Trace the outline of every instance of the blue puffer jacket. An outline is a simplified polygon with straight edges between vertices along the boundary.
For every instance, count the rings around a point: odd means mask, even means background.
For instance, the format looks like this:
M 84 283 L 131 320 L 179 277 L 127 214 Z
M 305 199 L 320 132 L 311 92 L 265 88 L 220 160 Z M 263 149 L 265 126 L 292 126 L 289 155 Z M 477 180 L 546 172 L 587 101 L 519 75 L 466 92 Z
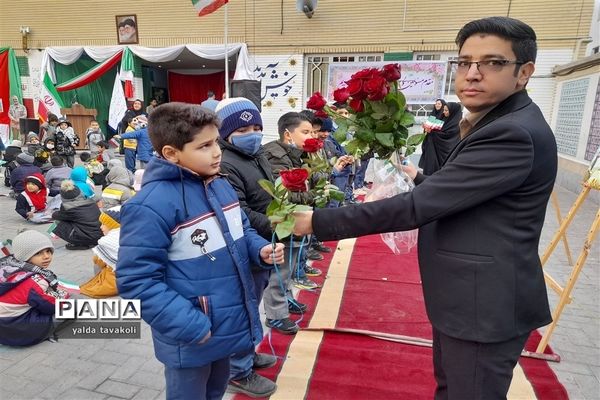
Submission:
M 153 158 L 145 171 L 142 190 L 122 206 L 120 246 L 116 271 L 119 293 L 124 298 L 141 300 L 143 318 L 152 328 L 156 358 L 170 368 L 186 368 L 202 366 L 235 353 L 250 349 L 262 340 L 262 331 L 249 263 L 269 267 L 260 261 L 259 250 L 269 242 L 262 238 L 250 227 L 246 215 L 241 211 L 236 193 L 227 180 L 217 176 L 206 181 L 194 174 L 162 159 Z M 211 338 L 203 344 L 198 343 L 211 331 Z
M 137 139 L 137 159 L 143 162 L 149 162 L 153 157 L 153 152 L 154 150 L 148 134 L 147 128 L 144 128 L 130 132 L 121 134 L 122 139 Z

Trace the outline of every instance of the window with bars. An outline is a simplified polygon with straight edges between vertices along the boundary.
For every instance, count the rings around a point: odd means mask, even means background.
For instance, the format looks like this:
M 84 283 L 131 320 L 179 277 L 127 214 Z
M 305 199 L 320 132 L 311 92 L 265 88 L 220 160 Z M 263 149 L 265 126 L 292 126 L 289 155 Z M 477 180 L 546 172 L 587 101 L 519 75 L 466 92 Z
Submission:
M 305 64 L 306 90 L 305 94 L 306 98 L 310 97 L 314 92 L 319 91 L 325 94 L 327 90 L 329 67 L 330 64 L 341 63 L 368 62 L 378 62 L 383 61 L 383 54 L 350 54 L 348 55 L 307 55 Z
M 24 56 L 17 56 L 16 58 L 19 71 L 21 77 L 28 77 L 30 76 L 29 69 L 28 58 Z

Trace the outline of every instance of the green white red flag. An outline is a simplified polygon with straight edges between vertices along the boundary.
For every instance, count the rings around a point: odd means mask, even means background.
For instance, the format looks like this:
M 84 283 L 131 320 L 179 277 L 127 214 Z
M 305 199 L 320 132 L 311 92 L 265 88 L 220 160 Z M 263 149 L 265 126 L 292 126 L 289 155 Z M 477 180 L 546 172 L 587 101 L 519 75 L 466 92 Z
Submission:
M 198 16 L 202 16 L 207 15 L 217 10 L 228 2 L 228 0 L 192 0 L 192 4 L 193 4 L 198 13 Z
M 60 97 L 48 73 L 45 73 L 44 79 L 38 105 L 38 117 L 42 123 L 47 121 L 48 113 L 52 113 L 60 117 L 62 116 L 60 109 L 64 106 Z

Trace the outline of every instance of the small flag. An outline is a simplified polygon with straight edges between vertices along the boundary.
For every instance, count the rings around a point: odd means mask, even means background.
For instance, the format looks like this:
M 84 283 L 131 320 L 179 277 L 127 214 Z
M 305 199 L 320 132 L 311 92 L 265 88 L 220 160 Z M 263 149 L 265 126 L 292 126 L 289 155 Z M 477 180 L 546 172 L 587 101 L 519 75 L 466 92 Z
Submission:
M 69 293 L 73 294 L 77 294 L 80 293 L 80 286 L 74 283 L 59 279 L 58 282 L 58 286 L 59 288 L 64 290 Z
M 436 117 L 430 116 L 423 124 L 424 129 L 425 128 L 429 128 L 431 130 L 441 130 L 442 127 L 444 123 L 444 121 L 434 118 Z
M 202 16 L 207 15 L 217 10 L 228 2 L 228 0 L 192 0 L 192 4 L 193 4 L 198 13 L 198 16 Z
M 110 147 L 115 148 L 119 148 L 120 146 L 120 144 L 119 140 L 118 140 L 113 137 L 113 138 L 110 139 L 109 142 L 108 141 Z

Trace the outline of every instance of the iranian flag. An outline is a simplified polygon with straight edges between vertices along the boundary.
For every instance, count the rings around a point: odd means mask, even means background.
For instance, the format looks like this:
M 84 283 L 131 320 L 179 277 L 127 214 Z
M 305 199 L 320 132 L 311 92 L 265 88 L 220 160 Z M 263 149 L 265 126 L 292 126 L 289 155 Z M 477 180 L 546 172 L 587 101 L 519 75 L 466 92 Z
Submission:
M 198 13 L 198 16 L 202 16 L 207 15 L 217 10 L 228 2 L 228 0 L 192 0 L 192 4 L 193 4 Z
M 38 117 L 42 123 L 46 122 L 50 112 L 60 118 L 62 115 L 60 111 L 61 107 L 64 107 L 61 99 L 56 90 L 48 73 L 46 73 L 44 79 L 38 105 Z

